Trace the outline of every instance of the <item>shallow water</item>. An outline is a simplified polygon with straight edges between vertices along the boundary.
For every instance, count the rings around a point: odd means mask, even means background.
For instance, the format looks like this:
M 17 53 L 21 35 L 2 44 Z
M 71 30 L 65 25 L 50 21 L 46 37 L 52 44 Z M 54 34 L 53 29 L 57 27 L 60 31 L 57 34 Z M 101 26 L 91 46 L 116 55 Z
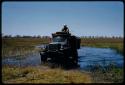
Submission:
M 105 66 L 109 64 L 113 63 L 117 66 L 119 67 L 123 67 L 123 55 L 121 55 L 114 50 L 109 48 L 101 48 L 85 47 L 81 47 L 78 51 L 79 60 L 78 64 L 81 66 L 79 67 L 83 69 L 85 68 L 89 65 L 92 65 L 99 64 L 103 66 Z M 23 66 L 36 66 L 41 64 L 40 57 L 39 53 L 35 52 L 37 53 L 28 54 L 30 55 L 21 56 L 19 57 L 21 58 L 17 58 L 20 56 L 17 57 L 9 57 L 2 60 L 2 65 L 8 65 Z
M 109 48 L 101 48 L 87 47 L 80 47 L 82 48 L 78 50 L 79 60 L 80 69 L 81 68 L 85 68 L 90 65 L 93 66 L 91 65 L 95 65 L 108 66 L 110 64 L 114 64 L 118 67 L 123 67 L 123 63 L 124 59 L 123 60 L 123 55 L 122 55 L 118 53 L 114 50 Z

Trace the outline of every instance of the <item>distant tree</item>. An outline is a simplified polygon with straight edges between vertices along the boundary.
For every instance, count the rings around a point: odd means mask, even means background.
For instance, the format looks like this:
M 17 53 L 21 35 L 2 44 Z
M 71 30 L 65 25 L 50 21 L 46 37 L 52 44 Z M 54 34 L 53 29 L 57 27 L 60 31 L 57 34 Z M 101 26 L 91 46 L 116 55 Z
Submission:
M 12 36 L 10 35 L 7 36 L 10 38 L 12 38 Z
M 90 37 L 94 39 L 94 36 L 92 36 Z
M 21 35 L 16 35 L 15 38 L 21 38 Z
M 114 39 L 117 37 L 113 36 L 111 37 Z
M 120 39 L 123 39 L 123 37 L 121 36 L 117 37 Z
M 34 35 L 33 38 L 36 38 L 38 36 Z
M 8 35 L 5 35 L 2 37 L 7 38 L 8 38 Z
M 41 38 L 40 34 L 39 36 L 38 34 L 37 38 Z
M 3 35 L 3 38 L 12 38 L 12 36 L 10 35 Z
M 109 38 L 107 36 L 103 36 L 104 40 L 105 39 Z
M 88 39 L 93 39 L 92 36 L 88 36 Z
M 23 38 L 32 38 L 32 36 L 23 35 Z

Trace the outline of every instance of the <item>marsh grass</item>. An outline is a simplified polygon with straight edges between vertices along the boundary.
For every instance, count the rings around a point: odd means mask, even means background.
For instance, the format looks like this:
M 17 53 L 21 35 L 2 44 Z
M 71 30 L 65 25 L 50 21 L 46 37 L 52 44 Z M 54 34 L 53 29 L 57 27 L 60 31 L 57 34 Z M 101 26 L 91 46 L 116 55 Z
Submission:
M 30 53 L 35 52 L 34 47 L 28 46 L 30 47 L 26 46 L 28 47 L 20 46 L 21 47 L 17 46 L 13 47 L 15 46 L 11 47 L 2 48 L 2 56 L 3 58 L 6 57 L 10 56 L 8 57 L 13 56 L 20 56 Z
M 108 66 L 104 67 L 103 67 L 99 65 L 93 65 L 91 69 L 91 74 L 93 82 L 98 83 L 123 83 L 124 77 L 124 69 L 123 68 L 119 68 L 117 67 L 113 64 L 109 64 Z
M 65 70 L 58 68 L 51 69 L 51 68 L 43 66 L 35 67 L 23 67 L 25 68 L 19 67 L 11 67 L 5 66 L 4 68 L 3 66 L 2 73 L 2 79 L 3 83 L 91 83 L 91 78 L 89 74 L 87 73 L 81 72 L 77 70 Z
M 53 69 L 47 66 L 28 67 L 5 66 L 2 69 L 2 82 L 5 83 L 64 83 L 62 84 L 67 83 L 122 83 L 124 79 L 124 72 L 123 68 L 118 68 L 112 64 L 110 64 L 110 65 L 106 67 L 102 67 L 99 65 L 94 65 L 91 71 L 87 71 L 83 70 L 81 71 L 77 69 L 74 69 L 66 70 L 56 67 L 58 68 L 53 68 Z
M 30 38 L 3 38 L 2 41 L 2 57 L 4 58 L 10 56 L 8 57 L 12 56 L 16 56 L 25 55 L 29 53 L 37 52 L 39 49 L 35 49 L 36 44 L 37 45 L 44 44 L 48 43 L 49 40 L 48 39 L 44 39 Z
M 90 73 L 86 72 L 81 72 L 77 70 L 66 70 L 59 68 L 55 68 L 51 69 L 47 67 L 40 67 L 42 66 L 36 67 L 27 67 L 3 66 L 2 69 L 2 82 L 5 83 L 92 83 L 97 83 L 118 82 L 122 82 L 123 80 L 123 68 L 109 67 L 112 69 L 106 69 L 105 71 L 100 67 L 95 67 L 97 68 L 92 70 L 94 71 Z M 35 39 L 31 38 L 26 39 L 22 38 L 11 38 L 9 39 L 2 39 L 2 57 L 4 58 L 10 56 L 8 57 L 14 56 L 19 57 L 24 55 L 38 51 L 40 49 L 34 49 L 36 45 L 44 44 L 49 43 L 49 40 L 45 39 Z M 123 39 L 82 39 L 81 42 L 81 46 L 101 47 L 108 48 L 112 48 L 117 50 L 118 52 L 123 53 Z
M 10 56 L 8 57 L 12 56 L 25 55 L 26 55 L 26 54 L 35 52 L 41 50 L 39 49 L 35 49 L 35 46 L 43 44 L 45 44 L 49 43 L 50 40 L 49 39 L 39 38 L 3 38 L 2 41 L 2 57 L 4 58 Z M 116 51 L 118 52 L 122 54 L 123 54 L 123 39 L 121 38 L 122 39 L 104 38 L 81 38 L 81 46 L 88 46 L 93 47 L 106 48 L 110 48 L 118 50 Z

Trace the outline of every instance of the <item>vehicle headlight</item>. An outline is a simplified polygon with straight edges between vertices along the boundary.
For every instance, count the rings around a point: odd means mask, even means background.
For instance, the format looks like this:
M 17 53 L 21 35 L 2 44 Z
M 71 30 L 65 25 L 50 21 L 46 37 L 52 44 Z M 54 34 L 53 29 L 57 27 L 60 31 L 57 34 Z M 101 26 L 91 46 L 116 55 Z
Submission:
M 59 49 L 65 49 L 67 47 L 65 45 L 61 45 L 61 48 Z
M 61 49 L 65 48 L 63 47 L 65 46 L 61 45 Z
M 46 49 L 46 45 L 42 45 L 41 48 L 41 49 L 45 50 Z

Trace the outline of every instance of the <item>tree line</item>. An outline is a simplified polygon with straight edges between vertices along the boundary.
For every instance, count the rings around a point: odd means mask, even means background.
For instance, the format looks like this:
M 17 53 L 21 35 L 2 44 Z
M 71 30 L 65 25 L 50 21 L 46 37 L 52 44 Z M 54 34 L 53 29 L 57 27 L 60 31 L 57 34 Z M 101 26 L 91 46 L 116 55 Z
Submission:
M 123 39 L 123 37 L 121 36 L 82 36 L 79 38 L 82 38 L 87 39 L 85 38 L 90 39 L 98 39 L 96 38 L 103 39 L 109 38 L 118 39 Z
M 50 36 L 46 36 L 34 35 L 35 36 L 23 35 L 24 36 L 18 35 L 13 36 L 11 35 L 2 35 L 2 38 L 50 38 Z
M 52 38 L 50 36 L 46 36 L 36 35 L 32 36 L 24 35 L 23 36 L 19 35 L 11 36 L 13 35 L 2 35 L 2 38 L 43 38 L 47 39 L 48 38 Z M 123 37 L 119 36 L 110 36 L 112 37 L 106 36 L 82 36 L 79 38 L 85 38 L 83 39 L 89 38 L 90 39 L 99 38 L 103 39 L 104 37 L 104 39 L 108 38 L 112 38 L 116 39 L 114 38 L 119 39 L 123 39 Z

